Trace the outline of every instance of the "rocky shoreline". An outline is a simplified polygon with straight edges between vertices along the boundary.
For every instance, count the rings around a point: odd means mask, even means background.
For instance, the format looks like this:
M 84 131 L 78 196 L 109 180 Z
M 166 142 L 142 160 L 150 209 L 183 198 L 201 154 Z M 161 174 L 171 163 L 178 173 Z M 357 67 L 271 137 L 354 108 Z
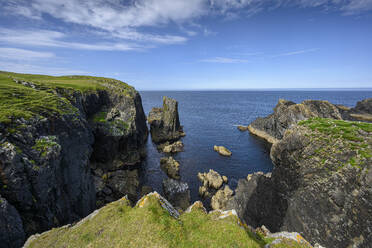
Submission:
M 353 122 L 350 113 L 358 113 L 359 117 L 364 116 L 363 121 L 371 114 L 372 99 L 368 99 L 358 103 L 356 108 L 347 109 L 322 101 L 306 101 L 301 104 L 281 100 L 275 108 L 273 114 L 265 118 L 259 118 L 249 126 L 251 133 L 265 139 L 272 144 L 270 156 L 275 166 L 273 172 L 268 174 L 256 173 L 240 180 L 234 196 L 224 209 L 236 209 L 238 214 L 247 224 L 257 227 L 264 225 L 272 231 L 296 231 L 302 234 L 305 238 L 313 243 L 319 243 L 327 247 L 368 247 L 371 242 L 372 210 L 372 174 L 371 170 L 372 162 L 372 125 L 365 122 Z
M 168 177 L 162 183 L 165 199 L 156 193 L 148 186 L 142 186 L 142 198 L 136 205 L 135 209 L 149 201 L 166 208 L 168 214 L 177 219 L 182 212 L 191 213 L 195 207 L 214 220 L 233 215 L 237 223 L 253 235 L 258 247 L 277 247 L 265 238 L 275 239 L 280 236 L 278 243 L 288 239 L 305 248 L 317 243 L 329 247 L 367 247 L 372 241 L 372 169 L 372 99 L 362 100 L 353 108 L 330 104 L 326 101 L 307 100 L 299 104 L 281 99 L 270 116 L 256 120 L 247 127 L 239 126 L 239 131 L 247 131 L 271 143 L 270 157 L 275 166 L 272 173 L 257 172 L 239 180 L 237 188 L 233 191 L 228 185 L 228 178 L 213 170 L 197 175 L 202 184 L 199 190 L 199 196 L 210 199 L 212 211 L 207 213 L 201 203 L 191 204 L 189 184 L 182 181 L 180 170 L 183 164 L 173 158 L 173 154 L 184 151 L 184 146 L 181 139 L 185 134 L 179 120 L 178 101 L 164 96 L 162 108 L 153 108 L 147 117 L 152 140 L 163 155 L 158 165 Z M 136 202 L 139 191 L 139 174 L 138 165 L 144 157 L 148 130 L 140 95 L 135 89 L 120 81 L 103 78 L 74 76 L 70 77 L 43 77 L 31 80 L 28 75 L 2 72 L 0 76 L 12 91 L 11 97 L 35 96 L 35 99 L 23 98 L 27 105 L 13 111 L 17 116 L 3 114 L 0 124 L 0 247 L 21 247 L 28 236 L 77 221 L 91 213 L 82 223 L 95 217 L 101 210 L 93 212 L 96 208 L 107 209 L 119 203 L 121 209 L 128 202 Z M 232 152 L 221 146 L 215 146 L 214 150 L 224 156 L 231 156 Z M 35 106 L 30 106 L 41 96 L 48 102 Z M 75 227 L 65 226 L 59 230 L 70 230 Z M 27 245 L 38 239 L 36 234 Z M 67 80 L 69 87 L 64 86 Z

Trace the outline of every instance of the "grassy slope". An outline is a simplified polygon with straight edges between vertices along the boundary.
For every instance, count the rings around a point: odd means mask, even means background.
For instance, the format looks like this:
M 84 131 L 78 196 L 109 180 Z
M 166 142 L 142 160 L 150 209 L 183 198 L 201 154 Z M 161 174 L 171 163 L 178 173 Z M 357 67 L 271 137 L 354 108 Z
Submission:
M 43 234 L 31 243 L 30 247 L 97 247 L 101 248 L 110 247 L 249 247 L 253 248 L 258 247 L 262 247 L 266 242 L 257 240 L 251 233 L 237 224 L 237 218 L 234 216 L 230 216 L 224 219 L 217 219 L 215 214 L 205 214 L 201 209 L 195 209 L 189 213 L 183 213 L 179 219 L 172 218 L 167 211 L 161 207 L 157 199 L 150 197 L 146 204 L 143 208 L 135 207 L 130 207 L 126 200 L 120 200 L 107 205 L 94 217 L 80 225 L 70 228 L 57 228 Z
M 120 81 L 108 78 L 84 76 L 65 76 L 57 77 L 42 75 L 22 74 L 7 72 L 0 72 L 0 122 L 5 123 L 10 123 L 12 118 L 18 118 L 22 117 L 26 119 L 30 118 L 36 115 L 45 116 L 59 114 L 70 113 L 76 111 L 69 102 L 66 97 L 57 96 L 56 89 L 62 89 L 66 91 L 94 92 L 105 89 L 115 91 L 115 93 L 133 96 L 135 90 L 130 86 Z M 15 82 L 15 80 L 30 82 L 37 86 L 37 90 Z

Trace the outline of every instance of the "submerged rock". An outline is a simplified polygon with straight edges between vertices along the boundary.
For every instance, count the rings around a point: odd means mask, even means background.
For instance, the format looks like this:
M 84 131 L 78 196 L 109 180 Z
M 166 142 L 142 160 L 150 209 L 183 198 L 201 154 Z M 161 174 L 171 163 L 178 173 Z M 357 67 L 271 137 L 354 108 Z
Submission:
M 182 210 L 186 210 L 189 205 L 190 207 L 190 192 L 189 187 L 187 183 L 168 178 L 169 179 L 164 179 L 162 184 L 163 186 L 163 190 L 166 197 L 175 207 L 178 207 L 182 209 Z
M 225 156 L 230 156 L 232 155 L 231 151 L 229 151 L 226 147 L 222 146 L 216 146 L 215 144 L 214 149 L 214 151 L 218 152 L 220 155 Z
M 172 157 L 164 157 L 160 159 L 160 165 L 162 170 L 166 172 L 167 175 L 171 178 L 176 179 L 180 179 L 179 170 L 180 163 L 177 161 Z
M 158 143 L 162 143 L 168 141 L 174 141 L 185 135 L 183 131 L 179 121 L 178 106 L 178 102 L 171 98 L 164 96 L 163 99 L 163 108 L 153 108 L 150 112 L 148 118 L 148 122 L 150 125 L 150 130 L 153 142 Z

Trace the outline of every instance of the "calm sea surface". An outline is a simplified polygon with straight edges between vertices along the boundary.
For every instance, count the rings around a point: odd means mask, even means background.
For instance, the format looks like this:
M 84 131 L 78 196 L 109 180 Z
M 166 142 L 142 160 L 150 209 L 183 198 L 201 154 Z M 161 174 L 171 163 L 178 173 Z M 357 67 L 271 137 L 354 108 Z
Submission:
M 161 107 L 163 96 L 171 97 L 179 101 L 179 109 L 180 121 L 187 135 L 182 140 L 185 146 L 185 151 L 174 155 L 175 159 L 181 162 L 180 168 L 181 180 L 186 182 L 190 185 L 192 202 L 199 199 L 198 190 L 200 183 L 197 178 L 198 172 L 207 172 L 210 168 L 228 177 L 230 187 L 235 189 L 238 179 L 246 177 L 250 173 L 260 171 L 267 172 L 271 171 L 273 166 L 269 156 L 269 147 L 261 140 L 252 136 L 247 132 L 240 132 L 236 126 L 249 124 L 258 117 L 264 117 L 271 113 L 279 99 L 291 100 L 297 103 L 308 99 L 327 100 L 335 104 L 342 104 L 350 107 L 355 106 L 356 102 L 372 96 L 372 91 L 209 91 L 144 91 L 140 92 L 145 113 L 148 114 L 152 107 Z M 149 135 L 147 146 L 147 157 L 141 168 L 141 180 L 143 184 L 152 186 L 154 190 L 162 194 L 162 180 L 168 176 L 160 169 L 160 159 L 163 155 L 158 152 Z M 232 157 L 222 157 L 213 150 L 213 145 L 223 145 L 232 151 Z

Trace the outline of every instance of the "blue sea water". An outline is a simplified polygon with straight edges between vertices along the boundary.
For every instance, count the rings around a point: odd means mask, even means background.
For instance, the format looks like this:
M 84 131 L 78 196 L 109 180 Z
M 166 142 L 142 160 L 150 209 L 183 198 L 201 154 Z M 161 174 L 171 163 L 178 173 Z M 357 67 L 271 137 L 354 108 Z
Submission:
M 299 103 L 304 100 L 312 99 L 317 100 L 327 100 L 334 104 L 342 104 L 349 107 L 355 106 L 356 102 L 372 96 L 372 90 L 362 91 L 144 91 L 140 92 L 145 113 L 148 114 L 152 107 L 161 107 L 163 96 L 171 97 L 179 101 L 179 109 L 180 121 L 187 135 L 182 140 L 185 146 L 185 151 L 174 155 L 174 158 L 180 162 L 180 169 L 181 181 L 186 181 L 190 185 L 192 202 L 199 199 L 197 188 L 201 185 L 197 178 L 198 172 L 205 172 L 212 169 L 228 177 L 230 187 L 235 189 L 238 180 L 245 177 L 250 173 L 259 171 L 268 172 L 272 170 L 273 165 L 269 157 L 269 146 L 262 140 L 249 134 L 249 132 L 241 132 L 237 129 L 237 125 L 247 125 L 257 118 L 266 116 L 272 112 L 279 99 L 285 99 Z M 147 146 L 147 156 L 141 167 L 141 180 L 143 185 L 150 185 L 155 190 L 162 194 L 162 180 L 168 176 L 160 169 L 160 159 L 163 155 L 158 152 L 149 135 Z M 223 145 L 232 151 L 232 157 L 222 157 L 213 150 L 213 145 Z

